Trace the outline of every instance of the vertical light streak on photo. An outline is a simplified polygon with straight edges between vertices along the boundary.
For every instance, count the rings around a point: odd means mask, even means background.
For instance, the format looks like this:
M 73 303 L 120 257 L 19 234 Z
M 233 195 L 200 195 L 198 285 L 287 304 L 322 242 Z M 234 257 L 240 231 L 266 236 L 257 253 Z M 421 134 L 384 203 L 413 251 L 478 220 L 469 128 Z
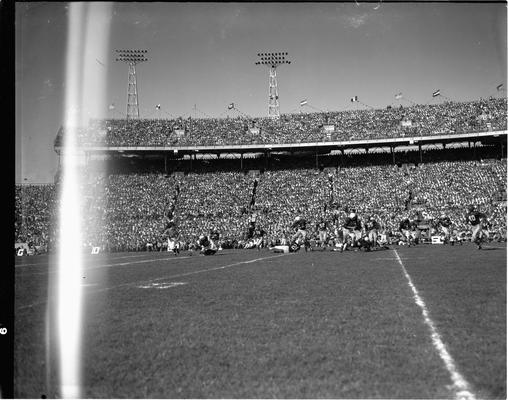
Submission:
M 61 175 L 59 222 L 58 272 L 56 278 L 57 306 L 57 346 L 60 396 L 64 398 L 83 398 L 82 387 L 82 350 L 84 322 L 84 302 L 82 290 L 83 278 L 83 241 L 84 237 L 82 199 L 85 193 L 82 186 L 86 184 L 83 174 L 84 170 L 84 155 L 78 143 L 78 129 L 87 125 L 89 117 L 97 112 L 104 100 L 103 91 L 106 71 L 95 70 L 88 67 L 90 55 L 99 53 L 100 57 L 104 56 L 107 50 L 109 35 L 98 37 L 104 31 L 109 32 L 110 4 L 78 2 L 69 4 L 68 33 L 66 60 L 66 86 L 64 110 L 64 130 Z

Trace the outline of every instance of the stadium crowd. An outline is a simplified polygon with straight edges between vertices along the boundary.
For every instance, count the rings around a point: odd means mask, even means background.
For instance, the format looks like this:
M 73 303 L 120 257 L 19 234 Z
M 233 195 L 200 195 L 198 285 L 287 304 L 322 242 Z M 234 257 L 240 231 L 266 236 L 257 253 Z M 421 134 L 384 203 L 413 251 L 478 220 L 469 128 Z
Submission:
M 160 174 L 116 174 L 92 176 L 85 184 L 86 200 L 83 204 L 84 226 L 83 246 L 99 246 L 109 251 L 126 251 L 164 248 L 164 216 L 170 205 L 174 205 L 175 223 L 182 249 L 192 247 L 200 236 L 214 229 L 220 231 L 222 247 L 246 247 L 249 219 L 255 218 L 257 226 L 266 232 L 265 245 L 277 244 L 291 236 L 291 224 L 297 214 L 307 220 L 312 232 L 321 217 L 329 222 L 330 236 L 334 233 L 334 218 L 343 219 L 349 210 L 356 210 L 362 219 L 372 216 L 378 221 L 387 236 L 397 239 L 400 221 L 406 217 L 414 219 L 422 213 L 429 220 L 437 219 L 444 214 L 449 217 L 455 230 L 459 232 L 469 231 L 464 215 L 467 206 L 473 204 L 488 216 L 491 231 L 496 239 L 506 240 L 506 160 L 489 159 L 481 161 L 449 161 L 399 166 L 387 165 L 351 167 L 334 170 L 298 169 L 270 170 L 258 175 L 235 172 L 215 172 L 166 175 Z M 32 241 L 46 248 L 54 231 L 50 220 L 56 215 L 55 187 L 51 186 L 22 186 L 16 188 L 16 207 L 15 232 L 17 241 Z
M 56 193 L 54 185 L 16 185 L 15 190 L 15 216 L 14 220 L 15 228 L 15 241 L 21 243 L 25 243 L 31 248 L 41 252 L 48 251 L 48 245 L 55 232 L 55 228 L 54 224 L 56 213 Z
M 252 118 L 242 115 L 235 118 L 195 118 L 159 119 L 121 119 L 91 120 L 88 127 L 79 129 L 80 142 L 84 145 L 127 146 L 161 146 L 228 145 L 270 143 L 292 143 L 372 139 L 485 131 L 492 130 L 506 130 L 507 98 L 493 98 L 464 102 L 447 101 L 439 104 L 414 105 L 407 107 L 391 107 L 384 109 L 362 109 L 337 112 L 322 112 L 287 114 L 282 115 L 280 119 L 264 118 Z M 55 144 L 60 144 L 63 130 L 59 130 Z

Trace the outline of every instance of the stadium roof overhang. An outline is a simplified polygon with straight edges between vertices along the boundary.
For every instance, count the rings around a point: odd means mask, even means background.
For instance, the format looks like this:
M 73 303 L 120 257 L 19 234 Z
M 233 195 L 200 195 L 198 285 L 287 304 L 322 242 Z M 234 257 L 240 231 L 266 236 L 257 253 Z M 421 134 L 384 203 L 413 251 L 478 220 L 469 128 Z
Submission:
M 390 148 L 444 144 L 469 142 L 487 144 L 498 143 L 507 139 L 508 130 L 487 132 L 434 135 L 430 136 L 408 137 L 366 140 L 334 141 L 283 144 L 218 145 L 188 146 L 83 146 L 82 150 L 89 153 L 116 154 L 121 155 L 178 154 L 179 156 L 193 154 L 211 154 L 234 153 L 240 154 L 286 152 L 292 153 L 311 152 L 317 152 L 323 154 L 338 150 L 381 148 Z M 58 154 L 62 148 L 55 146 L 55 150 Z

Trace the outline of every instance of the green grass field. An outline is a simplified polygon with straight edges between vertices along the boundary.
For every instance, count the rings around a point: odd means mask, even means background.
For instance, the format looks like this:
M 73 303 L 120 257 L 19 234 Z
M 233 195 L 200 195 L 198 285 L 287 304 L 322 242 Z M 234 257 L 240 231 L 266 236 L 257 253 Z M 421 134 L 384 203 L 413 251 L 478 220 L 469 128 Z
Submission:
M 417 247 L 371 252 L 302 252 L 294 254 L 275 254 L 268 251 L 226 251 L 208 257 L 183 253 L 177 257 L 164 253 L 131 253 L 85 256 L 84 291 L 85 307 L 82 354 L 82 398 L 453 398 L 456 393 L 450 373 L 432 341 L 431 334 L 398 260 L 398 255 L 425 304 L 432 320 L 457 368 L 469 385 L 476 398 L 506 398 L 506 246 L 479 251 L 472 245 L 450 247 L 422 245 Z M 54 296 L 48 292 L 55 274 L 53 260 L 45 256 L 16 259 L 15 370 L 15 398 L 60 397 L 57 379 L 57 341 L 54 332 Z

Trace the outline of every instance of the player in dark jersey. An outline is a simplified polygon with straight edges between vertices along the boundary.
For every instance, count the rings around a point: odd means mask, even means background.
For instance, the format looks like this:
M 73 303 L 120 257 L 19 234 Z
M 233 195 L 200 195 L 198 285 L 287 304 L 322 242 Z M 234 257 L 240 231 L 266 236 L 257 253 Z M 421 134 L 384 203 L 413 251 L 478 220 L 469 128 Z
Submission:
M 339 205 L 340 204 L 334 203 L 332 205 L 332 222 L 334 225 L 338 225 L 340 223 L 341 217 L 341 211 Z
M 368 242 L 370 243 L 371 247 L 376 248 L 378 245 L 378 233 L 380 229 L 380 225 L 376 220 L 374 216 L 370 216 L 366 222 L 365 223 L 365 229 L 367 237 Z
M 319 246 L 322 247 L 326 247 L 327 241 L 327 234 L 328 224 L 323 216 L 322 216 L 316 225 L 316 231 L 318 232 L 319 238 Z
M 364 229 L 362 222 L 354 210 L 345 218 L 343 225 L 343 250 L 346 250 L 348 243 L 353 247 L 359 247 L 359 242 L 362 236 Z
M 413 223 L 412 230 L 412 234 L 415 244 L 421 243 L 423 239 L 430 241 L 431 239 L 431 234 L 433 225 L 433 221 L 427 213 L 421 211 L 417 211 L 415 218 L 412 222 Z
M 263 244 L 263 239 L 266 234 L 266 232 L 262 229 L 258 227 L 256 227 L 253 234 L 253 239 L 254 245 L 258 250 L 259 251 Z
M 176 207 L 176 199 L 173 199 L 168 205 L 168 206 L 164 212 L 164 219 L 167 220 L 173 220 Z
M 198 242 L 198 246 L 201 250 L 201 253 L 205 255 L 212 255 L 216 253 L 217 249 L 214 243 L 208 236 L 203 235 L 199 237 Z
M 413 245 L 415 244 L 415 240 L 416 234 L 415 235 L 416 223 L 414 222 L 409 220 L 409 218 L 405 218 L 400 222 L 399 226 L 399 230 L 402 234 L 403 237 L 408 245 L 409 246 Z
M 444 242 L 445 244 L 450 243 L 451 235 L 451 226 L 452 224 L 450 219 L 447 215 L 443 213 L 439 218 L 437 221 L 437 226 L 440 227 L 444 235 Z
M 471 242 L 474 242 L 478 246 L 478 250 L 482 248 L 482 242 L 483 238 L 488 239 L 488 233 L 484 230 L 486 215 L 482 213 L 475 209 L 472 205 L 467 208 L 466 220 L 472 227 L 472 231 Z
M 305 250 L 308 251 L 307 240 L 307 223 L 305 219 L 300 216 L 297 216 L 292 224 L 291 228 L 296 231 L 291 238 L 290 247 L 296 248 L 295 244 L 301 245 L 304 244 Z

